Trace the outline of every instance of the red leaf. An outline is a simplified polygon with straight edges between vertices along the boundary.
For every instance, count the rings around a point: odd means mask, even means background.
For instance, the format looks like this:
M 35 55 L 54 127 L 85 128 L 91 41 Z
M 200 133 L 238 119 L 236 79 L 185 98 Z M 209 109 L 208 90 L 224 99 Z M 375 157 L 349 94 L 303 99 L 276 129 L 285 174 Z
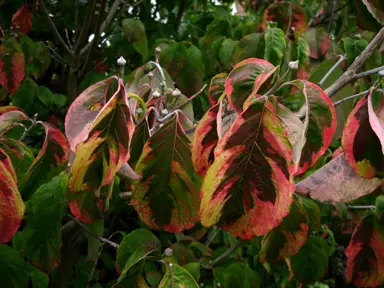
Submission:
M 367 97 L 363 97 L 356 105 L 348 117 L 343 130 L 342 139 L 342 144 L 345 154 L 345 158 L 358 175 L 369 179 L 378 176 L 383 171 L 384 161 L 380 141 L 370 125 L 369 120 L 368 104 Z
M 330 39 L 328 33 L 326 33 L 323 29 L 319 28 L 309 28 L 309 29 L 305 31 L 304 37 L 306 40 L 310 48 L 310 57 L 317 59 L 319 59 L 324 55 L 325 55 L 330 45 Z
M 296 191 L 305 195 L 309 194 L 309 196 L 322 202 L 348 202 L 368 194 L 372 192 L 383 183 L 382 181 L 376 178 L 370 179 L 365 179 L 356 174 L 354 170 L 349 166 L 343 154 L 335 158 L 305 179 L 300 182 L 296 185 Z
M 17 107 L 13 106 L 3 106 L 5 107 L 0 107 L 0 135 L 4 134 L 13 128 L 20 125 L 20 121 L 21 122 L 29 120 L 29 118 L 22 110 Z
M 221 73 L 214 76 L 211 81 L 208 93 L 208 97 L 211 104 L 211 105 L 215 105 L 218 101 L 221 96 L 225 91 L 225 81 L 227 77 L 228 73 Z
M 382 150 L 383 155 L 384 153 L 384 102 L 382 98 L 380 105 L 376 111 L 374 111 L 372 101 L 373 87 L 369 90 L 367 102 L 368 100 L 368 108 L 369 122 L 373 131 L 374 131 L 380 141 Z
M 12 165 L 11 160 L 4 150 L 0 149 L 0 243 L 5 243 L 11 240 L 14 235 L 17 231 L 20 225 L 22 219 L 24 215 L 25 206 L 17 187 L 17 179 L 16 174 Z
M 220 139 L 214 152 L 215 160 L 208 170 L 202 186 L 201 193 L 202 202 L 200 211 L 201 221 L 204 226 L 210 226 L 216 224 L 221 228 L 230 232 L 234 235 L 247 239 L 265 234 L 280 224 L 282 218 L 288 214 L 291 201 L 291 196 L 294 191 L 293 175 L 294 167 L 292 160 L 293 152 L 285 130 L 275 114 L 275 108 L 273 104 L 264 98 L 253 102 L 235 121 L 225 135 Z
M 227 95 L 229 103 L 234 110 L 240 114 L 243 110 L 243 105 L 247 98 L 251 97 L 255 97 L 261 87 L 276 70 L 277 68 L 267 61 L 262 59 L 253 58 L 249 58 L 235 65 L 233 69 L 228 76 L 225 83 L 225 91 Z
M 25 75 L 25 58 L 20 46 L 15 40 L 6 40 L 0 47 L 0 84 L 4 87 L 5 91 L 11 94 L 17 90 L 20 86 L 23 79 Z
M 19 30 L 23 32 L 24 34 L 28 34 L 32 27 L 32 13 L 29 11 L 27 2 L 13 15 L 12 20 L 12 26 L 15 30 Z
M 347 265 L 345 274 L 348 283 L 352 283 L 361 287 L 378 287 L 384 280 L 384 252 L 382 243 L 384 238 L 384 227 L 376 220 L 375 215 L 371 214 L 363 219 L 357 226 L 354 231 L 351 241 L 345 251 L 345 255 L 347 256 Z

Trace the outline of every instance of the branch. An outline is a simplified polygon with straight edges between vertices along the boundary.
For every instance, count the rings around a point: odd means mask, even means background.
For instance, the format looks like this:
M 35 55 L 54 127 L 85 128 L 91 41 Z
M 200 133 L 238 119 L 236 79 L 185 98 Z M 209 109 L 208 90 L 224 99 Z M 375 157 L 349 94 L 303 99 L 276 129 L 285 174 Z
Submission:
M 375 209 L 376 207 L 372 205 L 356 206 L 349 206 L 348 204 L 347 208 L 350 209 L 369 209 L 367 210 Z
M 379 72 L 383 70 L 384 70 L 384 66 L 380 66 L 380 67 L 375 68 L 367 71 L 356 74 L 356 79 L 363 78 L 363 77 L 378 73 Z
M 91 231 L 82 223 L 75 217 L 69 214 L 67 215 L 74 221 L 83 229 L 88 233 L 99 240 L 99 241 L 109 245 L 117 249 L 119 246 L 119 244 L 118 244 L 100 236 Z
M 221 255 L 212 261 L 211 266 L 214 266 L 227 259 L 236 249 L 240 247 L 241 243 L 240 241 L 239 241 L 234 244 L 226 251 Z
M 382 43 L 384 40 L 384 27 L 378 33 L 372 40 L 363 52 L 355 60 L 352 64 L 343 74 L 337 81 L 325 90 L 325 93 L 330 97 L 334 96 L 335 94 L 345 86 L 358 78 L 356 77 L 358 69 L 360 70 L 364 63 Z
M 181 109 L 189 103 L 195 98 L 201 94 L 206 87 L 207 85 L 206 83 L 200 90 L 189 98 L 183 103 L 179 105 L 174 109 L 176 110 Z
M 324 85 L 325 82 L 328 78 L 334 71 L 343 61 L 347 59 L 347 55 L 341 55 L 340 58 L 335 64 L 326 74 L 320 81 L 319 84 L 320 87 Z
M 75 54 L 77 55 L 80 51 L 82 43 L 85 41 L 88 34 L 89 29 L 91 24 L 92 18 L 94 14 L 96 4 L 96 0 L 91 0 L 85 16 L 85 19 L 80 31 L 80 34 L 75 38 L 77 38 L 74 50 L 75 50 Z
M 341 104 L 346 101 L 362 96 L 368 93 L 370 91 L 368 90 L 361 92 L 351 96 L 346 97 L 335 102 L 334 101 L 334 105 L 335 107 Z
M 39 0 L 39 2 L 48 21 L 56 37 L 58 38 L 59 42 L 63 47 L 69 54 L 73 55 L 73 51 L 69 48 L 61 36 L 56 27 L 50 16 L 46 6 L 45 5 L 43 0 Z

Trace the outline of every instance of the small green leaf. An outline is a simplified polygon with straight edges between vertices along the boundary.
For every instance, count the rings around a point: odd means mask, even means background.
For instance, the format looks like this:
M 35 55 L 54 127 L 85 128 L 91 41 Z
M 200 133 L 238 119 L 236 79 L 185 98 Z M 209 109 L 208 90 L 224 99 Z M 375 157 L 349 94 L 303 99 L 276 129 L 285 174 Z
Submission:
M 142 55 L 145 60 L 148 56 L 148 42 L 145 30 L 145 26 L 144 25 L 140 20 L 127 18 L 123 20 L 122 25 L 123 32 L 128 41 L 133 45 L 134 49 Z
M 166 272 L 158 288 L 172 288 L 176 287 L 183 288 L 181 287 L 190 288 L 196 288 L 200 287 L 198 285 L 190 273 L 185 269 L 177 264 L 171 263 L 166 262 Z
M 183 266 L 183 268 L 187 270 L 189 272 L 196 282 L 198 282 L 200 278 L 200 263 L 196 262 L 192 262 L 194 263 L 189 263 Z
M 348 60 L 350 64 L 361 54 L 368 45 L 369 44 L 367 40 L 363 39 L 355 39 L 348 37 L 347 37 L 343 39 L 344 45 L 344 49 L 347 54 Z
M 264 59 L 267 60 L 276 66 L 280 64 L 282 59 L 284 55 L 284 51 L 286 48 L 285 34 L 284 33 L 281 29 L 277 28 L 272 28 L 268 27 L 266 33 L 264 34 L 265 44 Z

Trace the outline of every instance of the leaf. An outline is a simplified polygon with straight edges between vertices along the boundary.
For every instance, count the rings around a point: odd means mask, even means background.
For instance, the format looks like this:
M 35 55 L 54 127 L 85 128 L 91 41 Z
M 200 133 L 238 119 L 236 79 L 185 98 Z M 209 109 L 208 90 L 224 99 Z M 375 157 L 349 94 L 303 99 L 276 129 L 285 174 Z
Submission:
M 271 21 L 277 23 L 278 27 L 284 31 L 288 31 L 293 28 L 295 32 L 301 33 L 305 32 L 308 28 L 308 24 L 306 18 L 305 13 L 302 8 L 288 1 L 283 1 L 281 2 L 276 2 L 270 5 L 264 12 L 264 21 L 263 25 L 266 26 L 266 23 Z
M 221 41 L 221 46 L 219 50 L 219 57 L 220 63 L 227 69 L 225 70 L 230 70 L 232 67 L 232 56 L 234 49 L 236 46 L 238 42 L 238 41 L 228 38 L 226 39 L 224 39 L 222 43 Z
M 32 212 L 27 219 L 25 228 L 19 234 L 21 253 L 24 256 L 30 261 L 30 263 L 42 271 L 49 274 L 57 267 L 60 261 L 60 250 L 62 242 L 61 221 L 65 214 L 66 201 L 65 194 L 67 187 L 68 175 L 64 174 L 54 177 L 51 181 L 40 186 L 32 196 L 28 203 L 29 208 Z
M 15 127 L 20 125 L 21 122 L 29 120 L 29 117 L 20 109 L 14 106 L 2 106 L 4 107 L 0 107 L 0 136 L 3 135 L 10 130 Z
M 307 240 L 304 246 L 300 249 L 298 253 L 290 258 L 291 269 L 294 275 L 300 282 L 304 284 L 308 284 L 313 283 L 319 280 L 325 276 L 328 266 L 328 246 L 326 241 L 322 237 L 311 235 Z
M 265 44 L 264 35 L 261 33 L 252 33 L 245 36 L 238 41 L 233 49 L 232 56 L 232 65 L 236 65 L 240 62 L 249 58 L 259 58 L 263 57 L 265 49 Z
M 0 244 L 0 274 L 1 282 L 3 287 L 12 288 L 28 287 L 29 276 L 28 275 L 28 266 L 26 262 L 22 259 L 17 251 L 10 247 L 4 244 Z
M 256 288 L 260 287 L 260 278 L 257 272 L 253 271 L 248 265 L 241 263 L 231 263 L 223 272 L 224 279 L 224 283 L 218 282 L 225 288 L 230 288 L 234 287 L 243 288 Z
M 15 39 L 5 39 L 0 47 L 0 56 L 1 54 L 0 63 L 0 85 L 4 88 L 6 92 L 12 94 L 19 88 L 21 83 L 24 78 L 25 74 L 25 58 L 20 46 Z
M 116 265 L 117 270 L 120 275 L 118 282 L 122 281 L 125 277 L 130 268 L 150 254 L 156 252 L 157 256 L 160 254 L 161 246 L 160 242 L 154 234 L 148 230 L 144 229 L 137 229 L 125 236 L 120 244 L 117 252 Z
M 23 32 L 24 34 L 28 34 L 32 27 L 32 14 L 29 10 L 28 5 L 26 2 L 12 17 L 12 26 L 16 31 L 19 30 Z
M 88 241 L 88 248 L 86 261 L 95 262 L 98 258 L 98 256 L 101 244 L 99 240 L 92 235 L 88 233 L 86 233 L 86 234 Z M 104 219 L 101 219 L 101 220 L 93 222 L 94 223 L 86 223 L 84 224 L 88 229 L 90 231 L 97 235 L 103 236 L 104 232 Z
M 43 272 L 42 272 L 31 265 L 27 265 L 29 266 L 29 276 L 32 283 L 32 288 L 48 288 L 49 286 L 49 280 L 48 275 Z
M 352 238 L 348 246 L 345 251 L 345 254 L 347 258 L 347 265 L 345 275 L 347 279 L 347 283 L 352 283 L 358 286 L 365 287 L 378 287 L 384 280 L 384 273 L 383 269 L 384 265 L 384 255 L 382 249 L 382 243 L 384 236 L 384 227 L 376 219 L 374 213 L 364 218 L 356 227 L 352 235 Z
M 382 184 L 382 181 L 376 178 L 368 179 L 363 178 L 356 174 L 356 173 L 349 165 L 343 154 L 342 154 L 335 158 L 305 179 L 296 184 L 296 191 L 304 195 L 308 195 L 313 198 L 321 202 L 348 202 L 354 200 L 371 193 Z
M 17 177 L 14 169 L 12 165 L 11 160 L 4 150 L 0 149 L 0 243 L 5 243 L 9 242 L 17 231 L 19 227 L 24 216 L 25 206 L 17 186 Z
M 136 19 L 133 19 L 127 18 L 122 21 L 122 27 L 124 35 L 127 39 L 133 46 L 136 51 L 140 53 L 143 57 L 145 60 L 148 56 L 148 42 L 145 30 L 145 26 L 144 25 L 140 20 Z
M 300 66 L 301 66 L 305 65 L 309 58 L 310 53 L 310 49 L 309 46 L 304 37 L 299 36 L 298 39 L 296 50 L 297 54 L 297 58 L 296 58 L 299 62 Z
M 272 76 L 276 69 L 272 64 L 265 60 L 254 58 L 250 58 L 239 63 L 235 65 L 233 69 L 229 74 L 226 80 L 225 85 L 225 91 L 227 95 L 230 106 L 239 114 L 243 111 L 243 105 L 246 99 L 248 99 L 251 95 L 255 96 L 258 92 L 261 86 Z
M 136 173 L 143 177 L 133 183 L 132 199 L 131 203 L 138 213 L 141 220 L 147 225 L 154 229 L 162 229 L 168 232 L 180 232 L 183 230 L 192 228 L 198 219 L 198 213 L 200 200 L 199 195 L 200 180 L 195 172 L 191 158 L 190 143 L 181 126 L 178 114 L 177 114 L 155 132 L 146 143 L 136 167 Z
M 368 10 L 372 15 L 380 24 L 384 25 L 384 7 L 383 3 L 379 0 L 362 0 Z
M 347 37 L 343 39 L 344 45 L 344 49 L 347 55 L 349 64 L 353 63 L 356 58 L 361 55 L 361 54 L 369 44 L 367 40 L 363 39 L 355 39 L 348 37 Z
M 328 34 L 323 28 L 310 28 L 305 31 L 303 36 L 308 44 L 309 45 L 310 53 L 310 57 L 317 59 L 319 59 L 326 54 L 330 45 L 330 38 Z M 301 38 L 300 36 L 299 39 Z
M 319 158 L 324 154 L 331 142 L 336 129 L 336 115 L 334 105 L 330 99 L 320 87 L 310 82 L 303 80 L 297 80 L 286 83 L 285 85 L 293 85 L 299 88 L 302 92 L 305 99 L 305 108 L 306 106 L 304 124 L 306 140 L 301 155 L 300 162 L 296 174 L 298 175 L 303 173 L 314 165 Z
M 354 3 L 355 8 L 354 11 L 356 15 L 356 23 L 358 27 L 364 30 L 366 30 L 374 32 L 378 32 L 382 27 L 383 26 L 378 23 L 378 21 L 372 14 L 368 9 L 367 5 L 365 5 L 364 1 L 360 0 L 355 0 Z
M 384 159 L 380 141 L 370 125 L 369 118 L 368 102 L 367 97 L 363 97 L 356 105 L 348 117 L 343 130 L 342 139 L 342 146 L 344 150 L 345 158 L 349 164 L 359 176 L 369 179 L 382 176 L 384 164 Z
M 285 34 L 284 33 L 281 29 L 277 28 L 272 28 L 268 27 L 264 35 L 265 42 L 265 46 L 264 59 L 276 66 L 281 64 L 282 59 L 284 55 L 284 51 L 286 48 Z
M 203 85 L 203 80 L 205 73 L 205 65 L 204 65 L 202 52 L 195 46 L 188 42 L 182 41 L 184 42 L 176 42 L 171 44 L 160 52 L 159 61 L 163 68 L 169 73 L 176 83 L 177 87 L 186 95 L 194 95 Z
M 21 193 L 26 200 L 31 194 L 32 194 L 44 183 L 48 182 L 66 168 L 69 160 L 69 145 L 65 137 L 59 129 L 46 122 L 37 122 L 43 126 L 45 133 L 45 139 L 42 147 L 34 161 L 22 178 L 19 184 Z
M 131 114 L 124 91 L 124 86 L 120 78 L 118 89 L 105 105 L 92 123 L 87 137 L 84 142 L 79 143 L 76 148 L 76 154 L 70 169 L 71 176 L 68 183 L 70 191 L 67 195 L 70 201 L 70 207 L 73 214 L 79 219 L 84 222 L 91 222 L 97 219 L 101 214 L 95 214 L 93 209 L 90 210 L 90 206 L 85 205 L 84 201 L 93 197 L 98 204 L 101 213 L 105 212 L 108 208 L 108 202 L 111 197 L 112 186 L 116 172 L 128 161 L 130 154 L 130 144 L 134 130 L 134 126 Z
M 219 100 L 222 95 L 225 91 L 225 82 L 228 74 L 226 73 L 221 73 L 216 75 L 211 79 L 211 80 L 208 93 L 208 97 L 211 105 L 215 105 Z
M 367 98 L 368 108 L 369 122 L 372 129 L 373 130 L 380 141 L 383 155 L 384 153 L 384 126 L 383 128 L 384 122 L 384 111 L 383 106 L 384 102 L 382 99 L 379 107 L 375 110 L 377 111 L 374 110 L 372 100 L 373 89 L 372 87 L 369 91 Z
M 143 150 L 144 146 L 146 142 L 150 137 L 150 134 L 148 121 L 146 117 L 144 117 L 137 125 L 134 132 L 132 137 L 132 141 L 130 147 L 130 155 L 131 155 L 128 162 L 130 166 L 135 167 L 135 165 L 139 159 L 140 156 Z
M 273 104 L 264 98 L 252 103 L 235 121 L 224 136 L 220 139 L 214 152 L 215 160 L 208 170 L 204 179 L 201 190 L 202 201 L 200 210 L 201 222 L 206 228 L 215 224 L 234 235 L 246 239 L 267 234 L 273 228 L 279 225 L 281 221 L 288 213 L 294 186 L 292 179 L 294 168 L 292 160 L 293 152 L 285 130 L 275 114 L 275 108 Z
M 200 263 L 196 262 L 191 262 L 193 263 L 189 263 L 183 266 L 184 269 L 193 277 L 196 282 L 198 282 L 200 278 Z
M 261 245 L 260 260 L 262 263 L 269 262 L 276 262 L 285 258 L 295 255 L 305 243 L 307 239 L 309 219 L 306 211 L 300 199 L 295 199 L 291 205 L 289 213 L 277 227 L 272 230 L 264 237 Z
M 180 266 L 174 263 L 171 263 L 165 262 L 166 268 L 166 272 L 163 278 L 158 287 L 161 288 L 171 288 L 176 287 L 181 288 L 185 287 L 186 288 L 198 288 L 199 286 L 191 275 L 187 270 Z
M 40 42 L 35 42 L 33 46 L 33 58 L 28 62 L 27 69 L 28 73 L 32 74 L 35 79 L 38 79 L 42 77 L 45 73 L 49 66 L 50 66 L 51 60 L 49 49 L 42 41 L 38 41 Z

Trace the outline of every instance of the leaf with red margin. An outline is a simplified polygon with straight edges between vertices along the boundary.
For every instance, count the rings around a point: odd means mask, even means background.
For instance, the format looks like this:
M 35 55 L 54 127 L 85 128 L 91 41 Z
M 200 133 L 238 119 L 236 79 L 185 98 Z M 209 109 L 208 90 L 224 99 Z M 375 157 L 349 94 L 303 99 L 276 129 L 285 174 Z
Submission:
M 140 219 L 147 225 L 154 229 L 162 229 L 168 232 L 179 232 L 183 230 L 192 228 L 199 219 L 198 214 L 200 202 L 199 194 L 200 182 L 200 178 L 195 172 L 191 158 L 190 142 L 182 128 L 180 122 L 180 118 L 177 114 L 155 132 L 146 143 L 140 158 L 136 166 L 136 171 L 142 178 L 133 182 L 132 200 L 131 203 L 134 207 L 139 215 Z
M 383 155 L 384 155 L 384 100 L 383 96 L 379 106 L 375 111 L 373 107 L 372 100 L 373 88 L 371 88 L 368 93 L 368 98 L 367 100 L 368 104 L 368 108 L 369 122 L 373 131 L 374 131 L 380 141 Z
M 365 195 L 369 194 L 382 184 L 382 182 L 379 178 L 367 179 L 360 177 L 348 164 L 343 153 L 332 160 L 308 177 L 296 184 L 296 191 L 304 195 L 308 195 L 313 198 L 321 202 L 349 202 Z
M 257 94 L 260 88 L 263 84 L 275 72 L 277 68 L 267 61 L 262 59 L 254 58 L 249 58 L 235 65 L 233 69 L 228 76 L 225 83 L 225 91 L 227 95 L 230 106 L 239 114 L 243 111 L 243 105 L 246 99 Z
M 272 21 L 277 23 L 278 27 L 285 31 L 289 31 L 288 29 L 294 28 L 295 32 L 302 33 L 308 29 L 308 25 L 306 17 L 304 10 L 300 7 L 287 1 L 288 2 L 276 2 L 272 4 L 265 10 L 264 15 L 264 20 L 263 25 L 264 31 L 266 27 L 266 23 Z
M 261 244 L 260 257 L 261 263 L 270 262 L 276 262 L 285 258 L 295 255 L 304 244 L 307 238 L 309 228 L 308 225 L 309 219 L 306 211 L 300 199 L 295 198 L 291 206 L 289 213 L 278 226 L 269 232 L 264 238 Z
M 379 139 L 372 128 L 369 119 L 368 102 L 367 97 L 360 99 L 349 115 L 345 124 L 343 131 L 341 144 L 344 150 L 345 157 L 348 163 L 355 171 L 360 176 L 369 179 L 382 176 L 384 165 L 384 158 L 382 152 L 381 144 Z
M 12 26 L 16 31 L 19 30 L 23 32 L 24 34 L 28 34 L 32 27 L 32 14 L 29 10 L 28 5 L 26 2 L 12 17 Z
M 25 74 L 25 59 L 24 55 L 20 46 L 15 39 L 6 39 L 0 47 L 0 85 L 4 88 L 6 92 L 12 94 L 20 87 L 21 83 L 24 78 Z
M 119 78 L 119 85 L 117 91 L 103 108 L 92 123 L 87 139 L 77 145 L 75 157 L 70 169 L 70 177 L 68 184 L 71 191 L 68 195 L 70 202 L 71 211 L 81 220 L 87 222 L 94 220 L 88 217 L 87 204 L 82 202 L 87 200 L 87 193 L 91 199 L 92 196 L 97 198 L 89 202 L 103 207 L 102 212 L 109 206 L 104 202 L 109 200 L 111 196 L 110 184 L 112 184 L 116 173 L 128 160 L 130 155 L 130 144 L 134 130 L 134 126 L 124 89 L 123 81 Z M 78 208 L 80 211 L 81 217 L 79 217 Z
M 200 214 L 202 224 L 207 227 L 214 225 L 232 233 L 232 235 L 247 239 L 257 236 L 264 235 L 280 224 L 281 220 L 288 214 L 294 188 L 293 177 L 294 172 L 293 155 L 293 150 L 284 128 L 275 114 L 275 107 L 270 101 L 260 97 L 259 100 L 252 103 L 235 121 L 227 132 L 220 140 L 214 152 L 215 160 L 208 170 L 204 179 L 201 191 L 202 200 Z
M 228 74 L 226 73 L 222 73 L 215 75 L 211 80 L 209 89 L 208 93 L 208 97 L 211 105 L 215 105 L 218 101 L 221 96 L 225 91 L 225 82 Z
M 93 122 L 99 114 L 103 107 L 111 97 L 116 90 L 112 90 L 118 86 L 116 86 L 118 78 L 114 76 L 96 83 L 92 85 L 82 92 L 74 101 L 69 108 L 65 120 L 65 132 L 72 152 L 76 152 L 76 146 L 87 139 Z
M 364 3 L 368 10 L 372 15 L 380 24 L 384 25 L 384 5 L 382 1 L 380 0 L 362 0 L 363 4 Z
M 192 161 L 197 173 L 204 176 L 208 169 L 214 160 L 214 150 L 222 134 L 222 119 L 221 121 L 222 113 L 222 100 L 209 109 L 197 125 L 191 147 L 192 151 Z
M 382 244 L 384 240 L 384 226 L 378 222 L 374 214 L 371 214 L 363 219 L 356 227 L 353 233 L 351 241 L 345 251 L 345 255 L 347 256 L 347 265 L 345 273 L 348 283 L 352 283 L 361 287 L 378 287 L 384 280 L 384 252 Z
M 22 110 L 17 107 L 13 106 L 3 106 L 5 107 L 0 107 L 0 135 L 3 135 L 11 129 L 15 127 L 20 125 L 21 122 L 29 120 L 29 118 Z
M 321 88 L 314 84 L 305 80 L 296 80 L 283 84 L 286 85 L 293 85 L 301 90 L 305 99 L 305 108 L 306 106 L 304 124 L 306 140 L 302 151 L 299 165 L 296 174 L 298 175 L 303 173 L 314 165 L 319 158 L 324 154 L 331 142 L 336 129 L 336 112 L 332 101 Z
M 10 241 L 19 228 L 24 215 L 25 206 L 17 186 L 17 177 L 9 157 L 4 151 L 5 150 L 0 149 L 0 243 L 6 243 Z
M 44 183 L 48 182 L 55 176 L 56 176 L 67 167 L 69 156 L 69 145 L 67 140 L 59 129 L 46 122 L 37 122 L 42 125 L 45 131 L 45 139 L 42 148 L 32 164 L 22 178 L 20 182 L 20 191 L 24 199 L 26 199 L 32 194 Z

